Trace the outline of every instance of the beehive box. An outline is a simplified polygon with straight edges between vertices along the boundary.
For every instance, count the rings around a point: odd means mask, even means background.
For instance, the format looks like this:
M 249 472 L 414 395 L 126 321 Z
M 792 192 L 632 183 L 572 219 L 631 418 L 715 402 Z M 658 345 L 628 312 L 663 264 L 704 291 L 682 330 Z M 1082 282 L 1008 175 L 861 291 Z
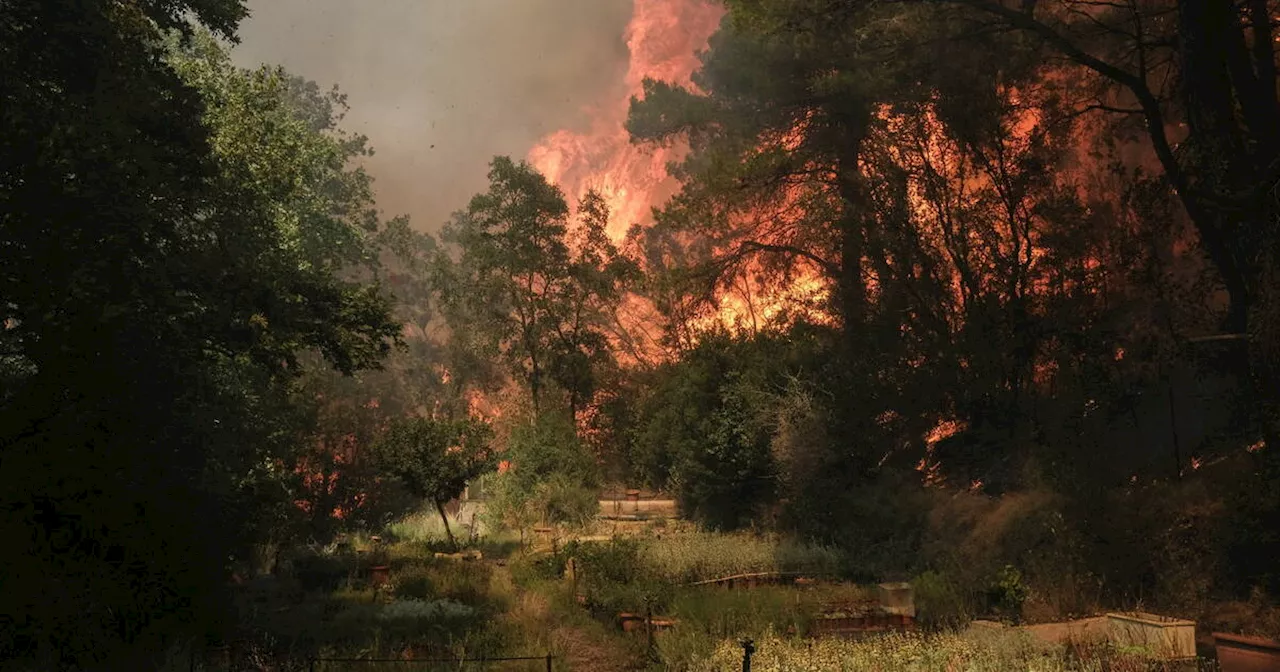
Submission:
M 898 583 L 883 583 L 878 585 L 878 597 L 881 608 L 887 614 L 916 617 L 913 592 L 911 584 L 903 582 Z
M 1142 648 L 1157 658 L 1167 660 L 1183 660 L 1196 657 L 1195 640 L 1195 622 L 1142 612 L 1108 613 L 1110 639 L 1118 646 Z

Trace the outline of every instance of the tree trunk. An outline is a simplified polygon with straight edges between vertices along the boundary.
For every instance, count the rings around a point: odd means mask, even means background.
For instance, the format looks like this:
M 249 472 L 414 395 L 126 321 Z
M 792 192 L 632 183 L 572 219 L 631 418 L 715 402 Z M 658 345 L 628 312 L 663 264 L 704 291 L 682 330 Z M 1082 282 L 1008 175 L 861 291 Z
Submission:
M 838 291 L 838 308 L 847 342 L 860 328 L 865 320 L 866 288 L 862 273 L 865 247 L 864 219 L 867 215 L 868 209 L 862 189 L 858 161 L 859 148 L 856 144 L 847 149 L 848 155 L 841 160 L 839 183 L 842 211 L 838 225 L 840 240 Z
M 456 551 L 458 547 L 455 539 L 452 533 L 447 519 L 447 515 L 444 508 L 444 502 L 438 499 L 434 500 L 438 512 L 441 517 L 451 549 Z
M 529 379 L 531 398 L 531 402 L 535 418 L 540 414 L 541 372 L 536 356 L 531 356 L 531 369 Z

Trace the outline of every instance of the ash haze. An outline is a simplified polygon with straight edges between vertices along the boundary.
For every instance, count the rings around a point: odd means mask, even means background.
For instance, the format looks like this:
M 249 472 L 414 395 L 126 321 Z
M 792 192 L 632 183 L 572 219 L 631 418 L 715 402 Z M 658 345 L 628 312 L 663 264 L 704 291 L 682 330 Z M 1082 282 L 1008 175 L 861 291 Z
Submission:
M 232 52 L 240 65 L 278 64 L 327 88 L 336 84 L 348 95 L 350 110 L 343 127 L 367 135 L 376 153 L 367 164 L 376 181 L 379 207 L 387 215 L 410 214 L 417 228 L 432 231 L 486 185 L 487 162 L 497 154 L 521 157 L 547 132 L 584 126 L 590 105 L 619 96 L 629 56 L 622 36 L 632 10 L 632 0 L 250 0 L 251 17 L 240 28 L 241 44 Z

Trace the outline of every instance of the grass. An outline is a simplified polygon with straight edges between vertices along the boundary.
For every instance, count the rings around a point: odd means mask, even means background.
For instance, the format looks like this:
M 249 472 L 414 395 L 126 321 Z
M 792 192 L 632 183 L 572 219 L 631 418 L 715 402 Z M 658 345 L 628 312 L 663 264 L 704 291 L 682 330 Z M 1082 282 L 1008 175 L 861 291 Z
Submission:
M 836 550 L 818 545 L 807 544 L 774 536 L 758 536 L 746 533 L 722 534 L 703 532 L 674 532 L 648 538 L 641 548 L 643 561 L 665 579 L 675 583 L 687 583 L 749 573 L 782 572 L 800 572 L 824 575 L 837 574 L 841 565 L 841 556 Z
M 519 547 L 519 536 L 505 531 L 489 529 L 484 522 L 484 516 L 473 516 L 469 513 L 448 516 L 449 524 L 459 548 L 480 550 L 486 557 L 506 557 Z M 386 531 L 388 537 L 398 542 L 407 542 L 420 545 L 430 552 L 452 552 L 442 520 L 433 507 L 427 507 L 389 525 Z
M 1044 645 L 1015 630 L 897 634 L 860 640 L 806 639 L 815 614 L 868 598 L 867 590 L 851 584 L 763 585 L 745 591 L 683 584 L 741 574 L 793 571 L 815 576 L 838 574 L 843 560 L 834 550 L 774 536 L 706 533 L 678 521 L 640 527 L 606 523 L 578 533 L 593 536 L 614 532 L 612 541 L 561 541 L 557 554 L 520 553 L 501 568 L 487 561 L 462 561 L 435 557 L 446 541 L 436 512 L 426 510 L 389 527 L 381 561 L 390 565 L 390 585 L 376 592 L 349 566 L 358 551 L 375 549 L 369 536 L 353 537 L 350 553 L 313 549 L 293 564 L 311 585 L 302 587 L 283 581 L 251 600 L 250 624 L 276 652 L 333 657 L 399 657 L 410 651 L 415 658 L 495 657 L 553 652 L 555 669 L 620 669 L 650 658 L 654 669 L 703 671 L 741 668 L 740 637 L 756 640 L 753 670 L 877 670 L 888 672 L 1027 670 L 1033 672 L 1121 672 L 1153 669 L 1138 654 L 1104 647 L 1067 647 Z M 970 608 L 945 575 L 923 575 L 915 580 L 919 606 L 952 617 L 958 626 Z M 619 611 L 644 612 L 677 619 L 676 628 L 656 634 L 654 651 L 646 650 L 645 636 L 623 634 L 615 622 Z M 518 543 L 514 535 L 468 537 L 457 528 L 454 532 L 489 558 L 510 556 Z M 575 600 L 575 587 L 562 573 L 570 556 L 578 569 L 577 592 L 587 597 L 586 610 Z M 516 663 L 502 669 L 542 669 L 542 662 Z M 405 669 L 404 664 L 390 663 L 384 669 Z M 317 670 L 347 669 L 317 665 Z
M 1010 670 L 1033 672 L 1144 672 L 1161 667 L 1142 657 L 1101 647 L 1086 650 L 1043 644 L 1024 633 L 1015 631 L 924 634 L 906 633 L 877 636 L 855 641 L 836 639 L 806 640 L 780 636 L 771 631 L 756 639 L 751 668 L 757 672 L 774 672 L 802 670 L 811 672 L 875 670 L 879 672 L 948 672 L 956 669 L 971 672 L 1003 672 Z M 739 668 L 743 652 L 738 640 L 721 640 L 711 654 L 679 669 L 702 672 Z

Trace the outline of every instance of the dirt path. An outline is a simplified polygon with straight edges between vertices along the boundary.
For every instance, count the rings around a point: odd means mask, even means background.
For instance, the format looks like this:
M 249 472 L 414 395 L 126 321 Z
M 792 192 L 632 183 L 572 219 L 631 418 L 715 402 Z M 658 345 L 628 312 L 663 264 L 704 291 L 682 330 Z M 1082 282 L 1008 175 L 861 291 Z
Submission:
M 608 641 L 600 641 L 599 637 L 583 628 L 569 625 L 558 625 L 552 631 L 552 636 L 556 649 L 563 651 L 568 669 L 583 672 L 630 672 L 641 667 L 625 653 Z

